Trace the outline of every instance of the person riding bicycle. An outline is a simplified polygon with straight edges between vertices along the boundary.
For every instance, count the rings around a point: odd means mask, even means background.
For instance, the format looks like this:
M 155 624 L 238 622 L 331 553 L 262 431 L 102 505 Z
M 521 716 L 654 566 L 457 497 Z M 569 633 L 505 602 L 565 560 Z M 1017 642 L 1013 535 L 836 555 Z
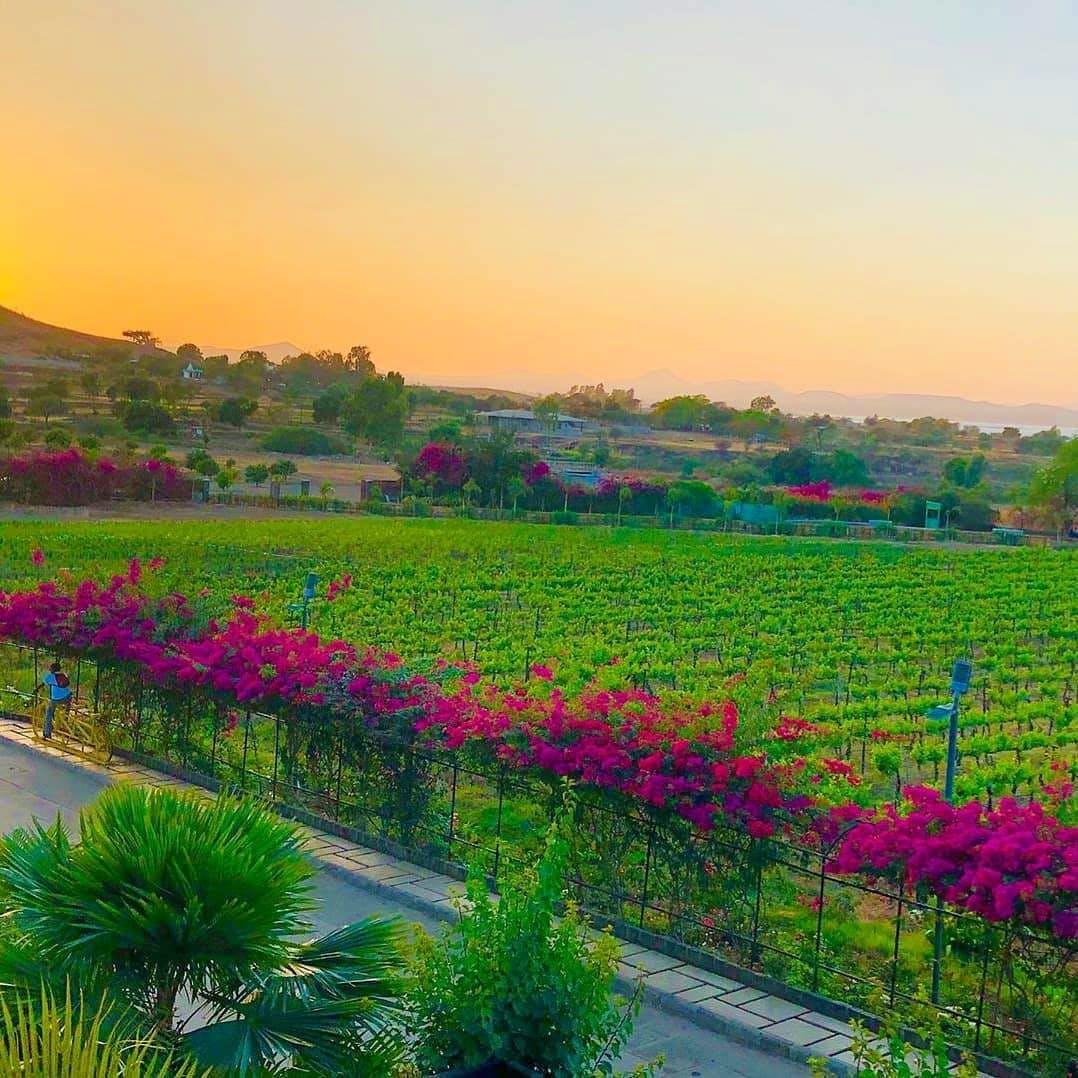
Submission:
M 49 690 L 49 698 L 46 708 L 43 729 L 43 737 L 48 740 L 52 735 L 56 709 L 58 705 L 68 703 L 72 695 L 70 680 L 67 675 L 62 669 L 61 661 L 56 661 L 51 664 L 50 669 L 43 679 L 43 685 Z

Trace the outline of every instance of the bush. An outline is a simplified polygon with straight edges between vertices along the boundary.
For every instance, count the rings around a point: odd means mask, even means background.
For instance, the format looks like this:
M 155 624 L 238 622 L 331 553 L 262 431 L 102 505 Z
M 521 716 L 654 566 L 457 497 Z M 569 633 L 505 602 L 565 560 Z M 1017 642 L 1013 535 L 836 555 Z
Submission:
M 579 523 L 579 514 L 574 511 L 557 510 L 551 514 L 551 522 L 555 524 L 564 525 L 575 525 Z
M 174 433 L 175 423 L 170 413 L 160 405 L 148 400 L 132 400 L 121 405 L 120 415 L 124 428 L 130 431 L 168 435 Z
M 563 884 L 570 853 L 571 812 L 566 809 L 550 829 L 545 853 L 533 874 L 508 881 L 497 904 L 489 896 L 485 873 L 474 869 L 467 883 L 468 908 L 462 906 L 460 919 L 436 941 L 424 938 L 417 941 L 416 978 L 409 1004 L 419 1041 L 418 1064 L 432 1070 L 477 1066 L 491 1060 L 530 1067 L 554 1078 L 576 1078 L 609 1072 L 630 1034 L 639 993 L 627 1010 L 621 1011 L 611 993 L 618 960 L 617 942 L 608 931 L 591 944 L 579 911 L 570 903 L 559 920 L 555 909 L 564 901 Z
M 191 482 L 171 464 L 153 459 L 136 463 L 120 463 L 108 457 L 92 459 L 78 449 L 66 449 L 54 452 L 37 452 L 0 458 L 0 500 L 30 504 L 64 506 L 84 505 L 119 497 L 141 500 L 185 500 L 191 498 Z
M 323 432 L 303 427 L 281 427 L 273 430 L 261 440 L 260 446 L 262 450 L 301 455 L 331 455 L 348 453 L 348 447 L 339 439 L 333 438 Z
M 71 443 L 71 437 L 68 431 L 59 426 L 46 431 L 44 438 L 44 444 L 50 448 L 57 449 L 67 448 Z

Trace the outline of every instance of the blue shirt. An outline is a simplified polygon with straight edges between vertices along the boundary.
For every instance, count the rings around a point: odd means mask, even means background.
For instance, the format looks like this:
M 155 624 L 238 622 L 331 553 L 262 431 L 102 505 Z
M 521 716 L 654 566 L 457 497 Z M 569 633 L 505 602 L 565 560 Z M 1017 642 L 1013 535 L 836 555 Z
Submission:
M 67 700 L 71 695 L 71 691 L 70 687 L 63 687 L 58 684 L 55 675 L 51 671 L 44 676 L 43 683 L 49 688 L 50 694 L 50 700 L 57 702 Z

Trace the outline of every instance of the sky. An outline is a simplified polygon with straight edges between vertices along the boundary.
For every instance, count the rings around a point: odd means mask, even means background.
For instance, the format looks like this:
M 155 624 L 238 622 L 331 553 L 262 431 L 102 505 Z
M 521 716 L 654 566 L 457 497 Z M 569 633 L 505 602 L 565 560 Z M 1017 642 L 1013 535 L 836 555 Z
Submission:
M 125 328 L 149 328 L 166 341 L 241 348 L 286 339 L 310 350 L 368 344 L 379 367 L 433 380 L 543 373 L 556 384 L 599 381 L 622 386 L 647 370 L 668 369 L 687 379 L 761 379 L 796 389 L 951 393 L 988 400 L 1078 404 L 1078 5 L 909 0 L 894 3 L 497 0 L 258 0 L 155 2 L 0 0 L 5 59 L 0 66 L 0 303 L 42 320 L 115 337 Z

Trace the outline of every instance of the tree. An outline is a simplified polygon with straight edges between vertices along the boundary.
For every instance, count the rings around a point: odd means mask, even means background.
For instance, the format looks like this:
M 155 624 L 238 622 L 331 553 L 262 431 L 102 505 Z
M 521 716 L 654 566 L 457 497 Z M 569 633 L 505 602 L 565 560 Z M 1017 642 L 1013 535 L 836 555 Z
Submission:
M 244 471 L 246 481 L 258 487 L 268 479 L 270 473 L 267 465 L 259 463 L 255 463 L 247 466 Z
M 0 419 L 7 419 L 11 417 L 12 413 L 12 409 L 8 390 L 2 385 L 0 385 Z
M 749 406 L 750 410 L 767 414 L 773 412 L 777 407 L 774 398 L 769 395 L 761 395 L 752 399 Z
M 27 414 L 42 418 L 47 423 L 51 417 L 67 414 L 68 408 L 68 384 L 62 379 L 54 378 L 30 389 L 27 400 Z
M 152 332 L 147 330 L 123 330 L 121 335 L 128 339 L 137 346 L 156 349 L 159 345 L 159 338 L 152 334 Z
M 398 991 L 400 931 L 394 923 L 370 919 L 302 943 L 312 869 L 302 853 L 299 831 L 255 802 L 122 784 L 108 788 L 80 817 L 81 842 L 73 844 L 61 819 L 52 828 L 15 831 L 0 845 L 0 879 L 7 922 L 31 965 L 22 975 L 31 984 L 43 977 L 96 978 L 126 997 L 143 1019 L 205 1064 L 248 1076 L 293 1064 L 322 1073 L 348 1073 L 349 1055 L 365 1055 L 365 1045 L 391 1060 L 383 1073 L 391 1073 L 402 1046 L 376 1033 L 385 1026 Z
M 377 376 L 364 379 L 342 403 L 340 414 L 344 429 L 355 436 L 364 438 L 377 445 L 392 446 L 399 444 L 404 430 L 404 424 L 410 409 L 410 401 L 401 375 L 395 372 L 389 372 L 384 376 Z
M 214 477 L 214 481 L 223 494 L 228 491 L 235 485 L 237 474 L 233 468 L 227 466 L 223 468 L 219 468 Z
M 532 410 L 536 420 L 543 429 L 551 430 L 555 427 L 560 411 L 559 400 L 556 395 L 548 395 L 535 401 Z
M 797 485 L 811 482 L 814 459 L 813 454 L 808 450 L 798 446 L 778 453 L 768 462 L 767 469 L 771 479 L 775 484 Z
M 622 519 L 623 507 L 632 497 L 632 489 L 627 485 L 619 486 L 618 495 L 617 524 L 619 527 Z
M 299 470 L 293 461 L 286 459 L 275 461 L 275 462 L 269 466 L 269 474 L 276 479 L 282 480 L 296 473 Z
M 334 493 L 334 486 L 327 480 L 320 485 L 319 492 L 323 505 L 323 509 L 327 508 L 329 499 Z
M 135 399 L 123 403 L 119 406 L 121 422 L 128 431 L 167 435 L 173 433 L 175 426 L 175 421 L 169 412 L 159 404 L 148 400 Z
M 653 408 L 648 418 L 652 427 L 669 430 L 697 430 L 711 425 L 716 410 L 707 397 L 700 395 L 695 396 L 677 396 L 658 402 Z
M 355 345 L 349 350 L 347 358 L 351 368 L 355 372 L 363 376 L 370 376 L 376 374 L 376 369 L 371 357 L 371 351 L 368 347 L 361 345 Z
M 317 397 L 312 401 L 312 411 L 314 422 L 321 424 L 336 424 L 340 417 L 342 405 L 349 395 L 349 388 L 345 385 L 339 383 L 328 387 Z
M 1052 463 L 1040 470 L 1031 483 L 1029 501 L 1034 505 L 1046 512 L 1060 534 L 1073 524 L 1075 510 L 1078 506 L 1078 439 L 1070 439 L 1059 448 Z
M 96 401 L 101 394 L 102 384 L 101 376 L 95 369 L 87 368 L 82 371 L 79 377 L 80 385 L 90 401 L 92 414 L 96 414 Z
M 227 423 L 238 428 L 242 427 L 246 421 L 257 409 L 257 403 L 247 398 L 241 397 L 231 397 L 222 401 L 217 408 L 217 419 L 221 422 Z
M 513 514 L 516 514 L 519 499 L 524 496 L 527 490 L 526 484 L 520 475 L 515 475 L 510 477 L 506 485 L 507 492 L 512 500 L 512 506 Z
M 197 366 L 201 366 L 203 358 L 201 350 L 198 346 L 192 343 L 183 343 L 176 350 L 176 357 L 185 366 L 189 363 Z

